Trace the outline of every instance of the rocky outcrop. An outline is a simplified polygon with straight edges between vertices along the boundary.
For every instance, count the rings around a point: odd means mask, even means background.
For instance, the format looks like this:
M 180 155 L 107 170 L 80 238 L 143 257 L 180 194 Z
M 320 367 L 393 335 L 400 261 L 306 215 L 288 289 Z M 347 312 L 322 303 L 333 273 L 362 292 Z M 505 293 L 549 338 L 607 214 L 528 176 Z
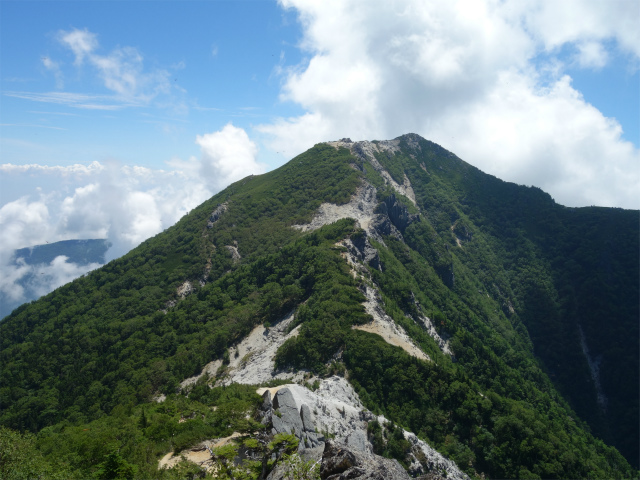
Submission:
M 227 211 L 228 207 L 228 203 L 224 201 L 224 203 L 217 205 L 211 214 L 207 222 L 207 227 L 208 229 L 212 228 L 219 219 L 223 213 Z
M 225 247 L 228 251 L 232 257 L 232 261 L 235 263 L 239 262 L 241 260 L 241 256 L 238 250 L 237 245 L 238 244 L 234 245 L 226 245 Z
M 324 441 L 324 436 L 316 434 L 314 422 L 311 417 L 311 413 L 308 406 L 304 404 L 298 409 L 296 402 L 289 388 L 285 388 L 278 390 L 273 399 L 271 412 L 266 411 L 265 408 L 269 403 L 270 392 L 266 391 L 263 397 L 263 419 L 270 417 L 274 435 L 278 433 L 283 433 L 294 434 L 300 441 L 299 448 L 303 449 L 319 447 Z
M 420 143 L 420 142 L 425 140 L 422 137 L 414 133 L 409 133 L 403 135 L 397 139 L 402 141 L 406 143 L 410 150 L 417 153 L 421 153 L 422 149 Z
M 332 441 L 326 441 L 320 468 L 320 479 L 325 480 L 369 479 L 382 480 L 402 480 L 411 478 L 398 462 L 399 461 L 381 457 L 377 455 L 367 453 L 361 450 L 356 450 Z
M 401 232 L 395 227 L 391 221 L 388 215 L 384 214 L 379 214 L 374 217 L 371 223 L 372 231 L 377 235 L 381 237 L 386 236 L 391 236 L 403 242 L 405 242 Z
M 398 201 L 394 193 L 389 196 L 379 205 L 377 212 L 388 216 L 391 222 L 402 234 L 410 224 L 420 220 L 419 214 L 410 214 L 405 206 L 398 202 Z
M 336 480 L 357 479 L 409 479 L 410 477 L 397 461 L 384 458 L 371 453 L 365 434 L 359 431 L 352 432 L 344 441 L 325 441 L 323 436 L 317 434 L 309 406 L 305 403 L 298 409 L 293 393 L 289 388 L 281 388 L 272 399 L 270 390 L 265 391 L 259 412 L 262 422 L 272 426 L 271 434 L 286 433 L 295 435 L 300 441 L 299 450 L 306 451 L 305 457 L 312 461 L 321 461 L 320 474 L 322 479 Z M 285 466 L 273 470 L 267 478 L 273 480 L 288 478 L 285 474 Z
M 258 418 L 271 428 L 271 434 L 282 433 L 296 434 L 300 441 L 298 454 L 306 461 L 322 462 L 328 478 L 333 480 L 350 478 L 375 479 L 409 478 L 400 465 L 395 461 L 384 459 L 374 454 L 373 446 L 366 435 L 369 422 L 376 421 L 384 426 L 388 422 L 384 417 L 375 415 L 364 408 L 352 387 L 344 378 L 334 376 L 321 381 L 317 390 L 312 391 L 301 385 L 293 384 L 264 390 L 262 404 L 259 409 Z M 467 476 L 459 470 L 454 462 L 444 457 L 412 433 L 404 431 L 404 435 L 411 445 L 407 458 L 413 475 L 430 475 L 433 480 L 444 477 L 450 480 L 468 480 Z M 337 465 L 343 464 L 340 456 L 357 459 L 340 472 Z M 274 480 L 287 478 L 281 470 L 277 469 L 267 478 Z M 331 447 L 326 447 L 325 432 L 331 438 Z M 351 456 L 344 454 L 338 452 L 351 452 Z
M 194 290 L 193 286 L 192 285 L 189 281 L 185 281 L 184 283 L 177 288 L 177 293 L 178 297 L 182 299 L 186 297 L 191 294 Z
M 366 141 L 351 142 L 350 139 L 344 139 L 334 142 L 327 142 L 337 148 L 340 147 L 348 148 L 352 154 L 356 157 L 363 163 L 368 163 L 381 175 L 385 182 L 399 193 L 407 197 L 417 207 L 415 194 L 408 178 L 405 173 L 402 183 L 398 183 L 382 165 L 378 160 L 376 155 L 384 155 L 391 158 L 400 151 L 401 136 L 393 140 L 372 142 Z
M 363 262 L 376 269 L 382 270 L 382 268 L 378 251 L 372 246 L 369 240 L 369 236 L 364 232 L 352 235 L 349 241 L 343 242 L 353 257 Z

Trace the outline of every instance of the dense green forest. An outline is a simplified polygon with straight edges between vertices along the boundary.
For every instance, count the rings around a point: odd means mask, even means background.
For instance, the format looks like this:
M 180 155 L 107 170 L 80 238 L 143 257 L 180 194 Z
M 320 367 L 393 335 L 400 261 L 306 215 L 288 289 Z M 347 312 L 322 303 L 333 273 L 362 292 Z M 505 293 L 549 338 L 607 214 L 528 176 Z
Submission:
M 376 170 L 346 149 L 320 144 L 275 171 L 235 183 L 185 216 L 173 227 L 140 245 L 128 254 L 30 304 L 18 308 L 0 324 L 0 416 L 2 445 L 14 445 L 17 459 L 26 448 L 38 451 L 30 468 L 53 478 L 100 476 L 108 465 L 120 465 L 130 477 L 192 478 L 190 469 L 157 472 L 157 461 L 161 454 L 244 427 L 237 412 L 256 407 L 255 388 L 236 386 L 228 390 L 200 385 L 187 396 L 177 385 L 215 359 L 228 357 L 228 348 L 262 323 L 267 325 L 294 309 L 301 334 L 282 345 L 275 360 L 281 368 L 306 368 L 321 376 L 339 372 L 348 376 L 366 406 L 425 439 L 471 475 L 501 478 L 632 478 L 638 465 L 638 256 L 639 212 L 600 208 L 565 208 L 538 189 L 510 184 L 480 172 L 437 145 L 413 135 L 405 135 L 394 154 L 381 150 L 376 159 L 399 184 L 407 177 L 415 191 L 416 206 L 397 192 L 394 197 L 415 219 L 398 234 L 371 241 L 379 254 L 381 269 L 366 266 L 366 279 L 352 277 L 339 241 L 364 235 L 354 220 L 345 219 L 306 234 L 290 226 L 308 222 L 322 202 L 346 203 L 364 180 L 375 186 L 382 212 L 393 191 Z M 370 320 L 362 305 L 364 281 L 378 288 L 386 311 L 434 361 L 425 363 L 371 334 L 351 328 Z M 426 314 L 449 341 L 455 357 L 444 355 L 431 337 L 412 318 Z M 379 444 L 379 452 L 405 461 L 403 442 Z M 594 382 L 584 347 L 599 368 L 599 385 Z M 194 291 L 183 299 L 175 291 L 188 279 Z M 169 397 L 162 405 L 151 401 L 160 392 Z M 177 421 L 199 411 L 198 421 Z

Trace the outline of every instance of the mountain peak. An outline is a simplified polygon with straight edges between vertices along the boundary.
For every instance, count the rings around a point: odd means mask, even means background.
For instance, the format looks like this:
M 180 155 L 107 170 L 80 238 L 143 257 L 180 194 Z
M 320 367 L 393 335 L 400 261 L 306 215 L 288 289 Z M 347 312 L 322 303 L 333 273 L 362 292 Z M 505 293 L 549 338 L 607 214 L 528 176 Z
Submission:
M 607 209 L 564 209 L 534 189 L 511 184 L 480 172 L 441 147 L 412 133 L 388 141 L 356 141 L 346 138 L 317 145 L 276 170 L 236 182 L 186 215 L 174 226 L 109 264 L 12 313 L 0 325 L 0 423 L 14 429 L 38 431 L 49 426 L 43 449 L 49 459 L 63 458 L 79 477 L 95 476 L 101 456 L 116 453 L 150 477 L 158 477 L 158 458 L 185 449 L 214 463 L 224 461 L 213 445 L 225 439 L 230 469 L 239 449 L 278 444 L 293 454 L 292 445 L 334 436 L 339 443 L 395 459 L 413 474 L 516 477 L 629 478 L 637 474 L 615 448 L 607 446 L 590 432 L 617 446 L 634 463 L 638 457 L 638 284 L 639 220 L 636 212 Z M 267 409 L 280 436 L 288 429 L 282 418 L 313 421 L 321 436 L 278 437 L 263 423 L 252 421 Z M 255 393 L 283 385 L 304 400 L 279 411 Z M 458 465 L 431 462 L 425 452 Z M 609 408 L 602 409 L 601 395 L 607 397 Z M 117 450 L 104 450 L 118 438 Z M 306 404 L 305 415 L 293 415 Z M 89 459 L 81 451 L 98 452 Z

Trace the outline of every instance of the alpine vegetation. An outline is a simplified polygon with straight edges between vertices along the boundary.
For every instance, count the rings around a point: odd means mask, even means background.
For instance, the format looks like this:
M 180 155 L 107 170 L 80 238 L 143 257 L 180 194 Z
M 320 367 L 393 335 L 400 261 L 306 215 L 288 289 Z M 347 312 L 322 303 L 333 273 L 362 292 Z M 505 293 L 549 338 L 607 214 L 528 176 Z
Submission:
M 450 478 L 635 478 L 638 466 L 639 212 L 608 208 L 566 208 L 538 188 L 503 182 L 474 168 L 443 148 L 412 133 L 387 141 L 338 141 L 318 144 L 275 171 L 237 181 L 183 217 L 177 224 L 121 257 L 33 302 L 19 307 L 0 324 L 0 475 L 4 478 L 253 478 L 257 479 Z

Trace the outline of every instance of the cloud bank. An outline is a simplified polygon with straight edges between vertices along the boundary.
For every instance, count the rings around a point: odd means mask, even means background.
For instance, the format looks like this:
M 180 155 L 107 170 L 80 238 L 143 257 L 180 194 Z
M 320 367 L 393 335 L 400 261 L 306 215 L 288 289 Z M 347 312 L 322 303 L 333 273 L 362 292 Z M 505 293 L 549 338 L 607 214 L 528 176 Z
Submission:
M 571 206 L 597 205 L 636 208 L 640 207 L 640 151 L 624 139 L 621 125 L 586 102 L 565 72 L 569 64 L 594 70 L 606 66 L 612 50 L 628 57 L 631 67 L 640 57 L 639 5 L 634 1 L 567 0 L 560 2 L 522 2 L 515 0 L 463 0 L 440 2 L 413 0 L 384 2 L 281 0 L 282 8 L 297 10 L 304 33 L 299 47 L 308 55 L 302 63 L 283 71 L 281 100 L 301 105 L 306 113 L 257 127 L 268 136 L 271 147 L 292 157 L 317 142 L 349 136 L 354 139 L 387 139 L 412 131 L 443 145 L 477 167 L 511 182 L 537 186 L 549 192 L 559 203 Z M 568 58 L 562 50 L 573 52 Z
M 257 148 L 243 129 L 228 124 L 219 131 L 197 137 L 196 142 L 201 148 L 201 157 L 186 160 L 174 159 L 166 171 L 108 163 L 93 162 L 89 165 L 53 166 L 0 164 L 0 175 L 17 181 L 21 175 L 39 175 L 51 188 L 42 187 L 36 195 L 22 197 L 2 205 L 0 211 L 0 293 L 13 301 L 26 300 L 34 293 L 41 295 L 92 269 L 98 265 L 81 266 L 69 263 L 65 257 L 58 257 L 49 265 L 14 264 L 13 253 L 16 249 L 68 239 L 107 238 L 113 245 L 107 253 L 108 259 L 116 258 L 150 237 L 173 225 L 177 220 L 227 185 L 248 175 L 263 173 L 266 167 L 256 161 Z M 33 277 L 28 292 L 18 285 L 19 280 Z M 62 180 L 73 187 L 66 194 L 57 186 Z

